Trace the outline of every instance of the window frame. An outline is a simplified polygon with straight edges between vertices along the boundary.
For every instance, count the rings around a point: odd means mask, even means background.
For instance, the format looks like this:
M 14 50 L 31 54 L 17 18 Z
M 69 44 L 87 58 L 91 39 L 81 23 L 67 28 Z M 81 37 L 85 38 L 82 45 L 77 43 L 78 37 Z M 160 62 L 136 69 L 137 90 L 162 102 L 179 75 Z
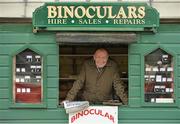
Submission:
M 88 57 L 88 58 L 93 56 L 93 53 L 91 50 L 92 53 L 89 53 L 89 55 L 83 55 L 83 53 L 78 53 L 80 54 L 79 57 L 86 57 L 84 56 Z M 128 92 L 127 96 L 129 93 L 129 85 L 128 70 L 128 62 L 127 64 L 127 80 L 126 80 L 128 84 L 127 83 L 128 87 L 127 85 L 128 91 L 126 92 Z M 60 80 L 59 86 L 59 90 L 62 84 L 61 80 L 60 82 L 61 78 L 61 72 L 58 73 L 60 73 L 59 76 L 59 82 Z M 106 106 L 104 103 L 104 105 L 101 103 L 95 103 L 90 105 L 93 105 L 91 106 L 98 105 Z M 64 56 L 62 57 L 69 57 L 69 55 L 70 55 L 74 56 L 73 55 L 72 53 L 63 53 L 66 55 L 67 54 L 67 56 L 62 55 Z M 88 47 L 85 45 L 85 47 L 83 45 L 81 46 L 76 46 L 77 49 L 79 47 L 82 48 L 80 47 L 85 48 Z M 59 61 L 61 64 L 60 59 L 63 60 L 61 58 L 60 51 L 59 49 Z M 110 48 L 113 48 L 118 49 L 120 48 L 116 46 L 114 47 L 110 46 Z M 128 106 L 129 102 L 128 103 L 127 105 L 121 104 L 123 105 L 119 105 L 119 107 L 122 106 Z M 82 66 L 83 62 L 87 59 L 84 59 L 81 64 L 80 68 L 82 68 Z M 61 65 L 59 65 L 59 69 L 61 69 L 62 71 Z M 70 44 L 68 47 L 67 45 L 67 48 L 71 48 Z M 128 52 L 127 54 L 127 62 L 128 60 Z M 93 51 L 97 49 L 96 47 L 92 48 L 95 49 Z M 127 46 L 127 53 L 128 51 L 128 44 Z M 108 48 L 107 45 L 106 47 L 102 47 L 104 48 Z M 77 74 L 78 77 L 79 73 L 79 71 Z M 76 78 L 73 82 L 73 84 L 75 80 L 76 82 Z M 108 105 L 113 105 L 111 103 Z M 63 106 L 58 105 L 61 107 Z M 79 56 L 77 55 L 75 55 L 75 56 Z M 124 54 L 126 53 L 121 53 Z M 129 95 L 128 98 L 129 100 Z M 93 44 L 92 46 L 94 46 Z M 116 52 L 115 54 L 117 54 Z M 115 55 L 114 57 L 116 57 Z M 60 46 L 59 47 L 60 49 Z M 60 93 L 60 90 L 59 91 Z M 118 103 L 117 104 L 118 106 Z
M 148 49 L 145 53 L 141 54 L 142 58 L 141 56 L 141 64 L 142 62 L 141 67 L 141 105 L 146 107 L 147 105 L 147 107 L 151 106 L 156 107 L 177 107 L 178 105 L 178 96 L 177 89 L 178 91 L 177 83 L 178 85 L 177 80 L 178 82 L 177 75 L 177 63 L 176 65 L 177 61 L 177 58 L 175 52 L 174 54 L 172 50 L 167 48 L 168 47 L 161 46 L 157 46 L 159 47 L 154 47 L 150 49 Z M 154 51 L 158 50 L 156 49 L 160 49 L 166 52 L 171 55 L 172 55 L 172 62 L 174 66 L 173 68 L 174 70 L 174 96 L 175 94 L 174 98 L 175 102 L 173 103 L 157 103 L 145 102 L 145 98 L 144 93 L 145 95 L 144 86 L 145 86 L 144 79 L 145 71 L 144 73 L 145 63 L 145 58 L 146 56 Z
M 41 52 L 37 49 L 29 45 L 26 45 L 26 46 L 19 49 L 14 52 L 11 56 L 10 62 L 11 60 L 10 69 L 11 69 L 10 72 L 9 83 L 10 81 L 9 87 L 9 91 L 10 95 L 9 98 L 10 108 L 46 108 L 47 106 L 47 79 L 45 78 L 46 72 L 46 56 Z M 42 57 L 42 64 L 41 62 L 42 66 L 41 65 L 42 69 L 42 74 L 41 72 L 42 78 L 41 77 L 42 81 L 42 102 L 40 103 L 18 103 L 14 102 L 14 98 L 12 97 L 14 97 L 13 92 L 14 94 L 13 88 L 14 82 L 13 84 L 14 65 L 15 67 L 14 62 L 14 57 L 21 52 L 27 49 L 28 49 L 29 49 L 38 54 Z

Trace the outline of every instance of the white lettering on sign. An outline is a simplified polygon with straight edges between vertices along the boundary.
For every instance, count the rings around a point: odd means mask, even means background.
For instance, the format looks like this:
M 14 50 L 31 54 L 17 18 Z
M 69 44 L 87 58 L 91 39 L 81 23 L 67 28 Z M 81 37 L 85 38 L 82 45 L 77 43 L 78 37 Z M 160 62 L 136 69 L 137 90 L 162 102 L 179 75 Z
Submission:
M 146 12 L 145 6 L 122 6 L 116 7 L 116 11 L 114 8 L 113 10 L 113 6 L 87 6 L 89 7 L 81 6 L 47 6 L 47 12 L 48 10 L 47 16 L 48 20 L 47 21 L 48 24 L 61 24 L 61 25 L 70 23 L 73 24 L 81 24 L 79 25 L 93 24 L 97 25 L 100 24 L 104 24 L 104 23 L 108 24 L 109 22 L 113 24 L 120 25 L 118 24 L 137 25 L 142 25 L 146 23 L 144 18 L 146 14 L 145 12 Z M 109 19 L 114 19 L 111 21 L 109 21 Z M 67 20 L 72 19 L 74 19 L 70 21 Z M 76 21 L 74 21 L 75 17 L 76 19 Z M 103 20 L 103 19 L 107 19 L 108 20 Z
M 98 124 L 118 124 L 118 107 L 116 106 L 91 106 L 86 109 L 82 111 L 75 113 L 70 113 L 69 116 L 69 124 L 93 124 L 91 123 Z

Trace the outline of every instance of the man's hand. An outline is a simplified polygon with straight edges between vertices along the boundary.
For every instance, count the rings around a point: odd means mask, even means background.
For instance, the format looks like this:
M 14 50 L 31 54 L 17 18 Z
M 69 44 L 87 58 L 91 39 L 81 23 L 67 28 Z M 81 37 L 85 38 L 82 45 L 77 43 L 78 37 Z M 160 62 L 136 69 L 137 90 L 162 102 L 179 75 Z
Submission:
M 69 102 L 69 100 L 64 100 L 59 104 L 63 107 L 64 107 L 64 103 Z

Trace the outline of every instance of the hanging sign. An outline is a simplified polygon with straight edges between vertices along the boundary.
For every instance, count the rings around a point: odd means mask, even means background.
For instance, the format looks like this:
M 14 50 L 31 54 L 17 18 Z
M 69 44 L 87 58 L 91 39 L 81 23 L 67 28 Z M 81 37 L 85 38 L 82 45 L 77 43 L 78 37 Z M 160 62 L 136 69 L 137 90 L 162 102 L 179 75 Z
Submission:
M 115 3 L 95 3 L 87 2 L 65 3 L 57 2 L 59 3 L 53 2 L 55 3 L 46 3 L 42 6 L 36 9 L 33 14 L 33 26 L 35 30 L 70 30 L 87 30 L 85 31 L 95 30 L 104 31 L 102 30 L 108 31 L 112 30 L 123 31 L 144 31 L 145 29 L 150 30 L 156 29 L 159 25 L 159 13 L 153 8 L 149 6 L 145 3 L 125 3 L 121 2 Z
M 118 107 L 116 106 L 91 106 L 86 109 L 75 113 L 70 113 L 69 116 L 69 124 L 118 124 Z

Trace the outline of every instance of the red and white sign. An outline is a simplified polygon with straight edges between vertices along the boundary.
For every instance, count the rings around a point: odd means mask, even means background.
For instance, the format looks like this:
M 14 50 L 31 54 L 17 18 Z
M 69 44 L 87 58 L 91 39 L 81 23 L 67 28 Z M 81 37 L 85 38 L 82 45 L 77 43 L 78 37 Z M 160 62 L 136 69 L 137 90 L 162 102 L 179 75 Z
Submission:
M 88 107 L 88 108 L 78 112 L 74 113 L 69 113 L 69 124 L 118 124 L 118 107 L 116 106 L 92 106 Z

